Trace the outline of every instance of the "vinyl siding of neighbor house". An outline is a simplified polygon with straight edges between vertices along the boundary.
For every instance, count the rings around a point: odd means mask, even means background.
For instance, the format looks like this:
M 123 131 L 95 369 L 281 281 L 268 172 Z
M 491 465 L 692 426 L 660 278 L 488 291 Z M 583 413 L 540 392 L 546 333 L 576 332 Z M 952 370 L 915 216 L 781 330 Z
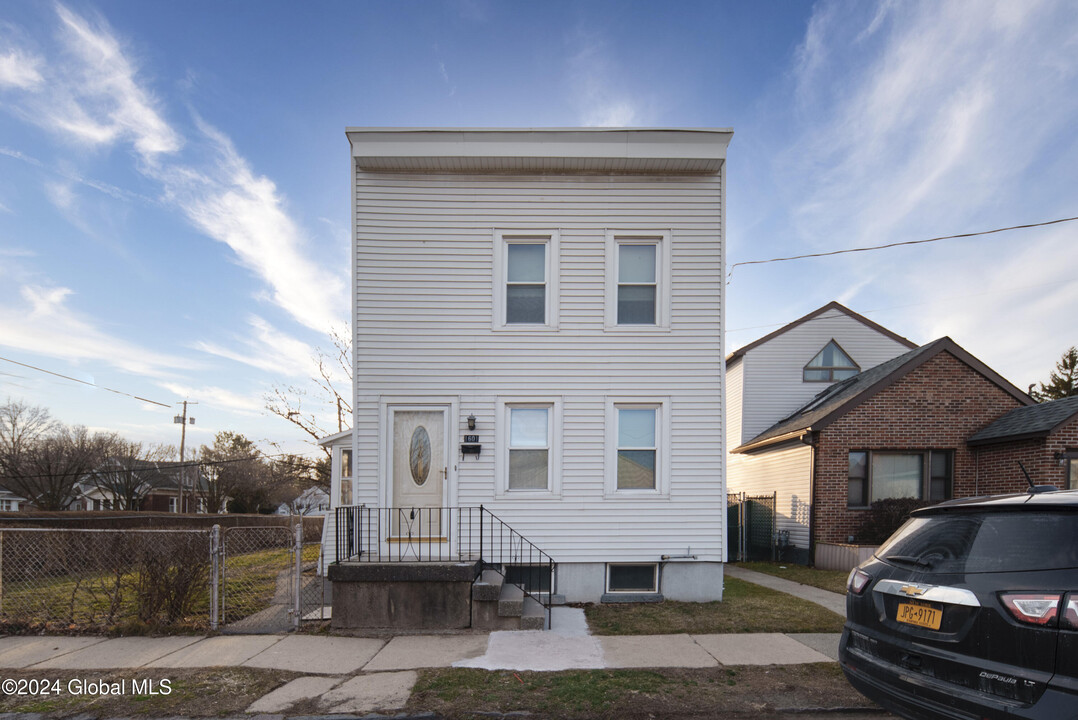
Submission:
M 387 402 L 452 402 L 450 441 L 458 444 L 465 434 L 479 434 L 483 449 L 479 459 L 450 451 L 448 503 L 454 506 L 484 505 L 560 562 L 658 561 L 662 554 L 683 555 L 688 547 L 702 561 L 722 560 L 725 502 L 721 393 L 723 382 L 722 307 L 723 277 L 721 176 L 486 175 L 355 172 L 356 247 L 355 317 L 357 504 L 386 505 L 378 482 L 388 471 L 383 430 Z M 497 402 L 558 401 L 561 413 L 560 495 L 546 498 L 496 496 Z M 632 235 L 670 234 L 669 328 L 607 328 L 607 231 Z M 552 274 L 557 278 L 557 328 L 497 328 L 494 259 L 498 232 L 558 233 L 560 256 Z M 607 491 L 608 416 L 611 402 L 661 403 L 670 428 L 659 449 L 670 474 L 668 494 L 632 497 Z M 467 430 L 467 415 L 476 416 L 476 431 Z
M 909 351 L 909 347 L 837 309 L 832 309 L 797 326 L 748 351 L 739 361 L 742 368 L 742 407 L 741 430 L 738 445 L 743 444 L 795 411 L 827 387 L 829 382 L 803 382 L 803 369 L 832 338 L 863 371 Z
M 776 492 L 776 531 L 790 531 L 790 545 L 805 549 L 809 546 L 811 495 L 812 447 L 796 441 L 764 453 L 733 454 L 728 457 L 728 486 L 731 493 L 744 492 L 750 495 L 768 495 Z

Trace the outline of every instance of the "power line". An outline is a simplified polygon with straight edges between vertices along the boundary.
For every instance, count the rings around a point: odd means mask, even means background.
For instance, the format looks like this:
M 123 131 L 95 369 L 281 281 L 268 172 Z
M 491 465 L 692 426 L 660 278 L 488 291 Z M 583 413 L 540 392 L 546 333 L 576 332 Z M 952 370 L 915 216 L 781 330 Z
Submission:
M 3 357 L 0 357 L 1 360 L 26 368 L 34 370 L 99 389 L 138 400 L 144 402 L 168 408 L 172 408 L 170 405 L 151 400 L 128 393 L 92 383 L 32 365 L 20 362 Z
M 849 253 L 864 252 L 903 246 L 937 242 L 943 240 L 965 238 L 993 234 L 1007 231 L 1039 227 L 1063 223 L 1078 220 L 1078 216 L 1049 221 L 1012 226 L 1003 228 L 916 240 L 891 243 L 880 245 L 839 250 L 760 260 L 743 261 L 731 265 L 727 277 L 727 285 L 731 282 L 734 268 L 747 265 L 764 264 L 802 259 L 830 256 Z

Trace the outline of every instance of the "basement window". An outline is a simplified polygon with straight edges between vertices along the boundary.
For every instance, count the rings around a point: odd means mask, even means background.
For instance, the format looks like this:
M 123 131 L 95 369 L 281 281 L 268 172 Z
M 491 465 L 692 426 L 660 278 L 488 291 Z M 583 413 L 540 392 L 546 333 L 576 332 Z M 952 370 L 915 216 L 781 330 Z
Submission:
M 529 593 L 549 593 L 551 586 L 551 576 L 549 564 L 525 564 L 523 565 L 505 565 L 505 580 L 520 587 Z
M 658 564 L 609 564 L 607 576 L 607 593 L 658 593 Z

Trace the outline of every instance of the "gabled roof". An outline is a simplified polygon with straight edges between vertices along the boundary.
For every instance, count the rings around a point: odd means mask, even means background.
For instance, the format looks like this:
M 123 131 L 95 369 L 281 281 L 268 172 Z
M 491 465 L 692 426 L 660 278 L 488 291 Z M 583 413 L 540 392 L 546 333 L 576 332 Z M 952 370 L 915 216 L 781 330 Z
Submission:
M 791 415 L 731 452 L 743 453 L 803 436 L 810 432 L 820 430 L 900 380 L 908 374 L 942 352 L 948 352 L 1025 405 L 1033 404 L 1032 399 L 982 362 L 967 352 L 948 337 L 943 337 L 837 383 L 827 388 Z
M 769 341 L 774 338 L 791 330 L 832 310 L 836 310 L 872 329 L 912 349 L 918 347 L 915 343 L 849 309 L 835 300 L 824 306 L 734 351 L 725 358 L 728 365 L 744 356 L 747 352 Z
M 1013 410 L 969 438 L 967 444 L 971 446 L 1047 437 L 1054 429 L 1078 415 L 1078 396 L 1048 402 L 1024 407 Z

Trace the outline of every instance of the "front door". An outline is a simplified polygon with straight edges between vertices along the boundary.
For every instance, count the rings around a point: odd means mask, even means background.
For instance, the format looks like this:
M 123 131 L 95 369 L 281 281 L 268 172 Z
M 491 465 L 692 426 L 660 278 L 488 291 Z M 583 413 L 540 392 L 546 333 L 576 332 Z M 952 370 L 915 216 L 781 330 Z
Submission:
M 448 462 L 446 451 L 445 435 L 447 410 L 443 408 L 424 409 L 394 409 L 392 416 L 393 429 L 391 458 L 392 500 L 393 514 L 391 520 L 392 533 L 395 537 L 428 538 L 441 537 L 442 513 Z

